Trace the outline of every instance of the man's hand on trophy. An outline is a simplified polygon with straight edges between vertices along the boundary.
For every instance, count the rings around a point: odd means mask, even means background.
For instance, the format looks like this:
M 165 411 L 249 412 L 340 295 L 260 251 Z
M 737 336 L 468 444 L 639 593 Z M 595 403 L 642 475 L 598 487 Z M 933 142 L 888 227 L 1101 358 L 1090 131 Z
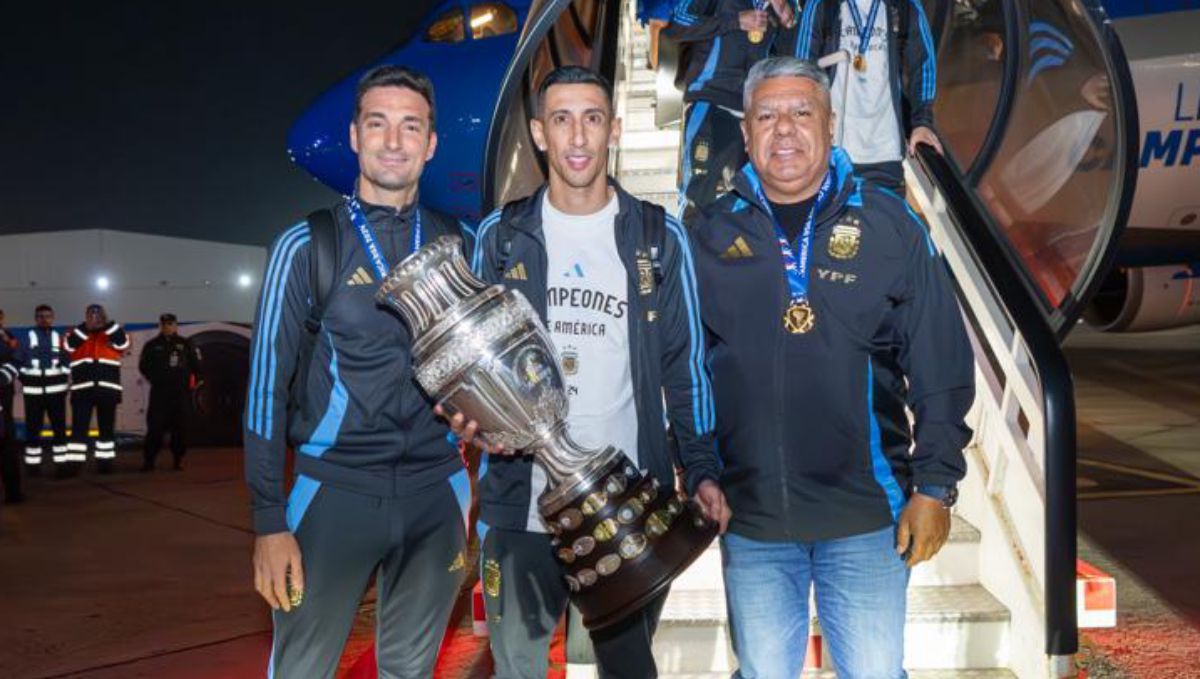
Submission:
M 731 512 L 724 495 L 718 484 L 710 479 L 705 479 L 698 486 L 695 498 L 706 518 L 719 525 L 719 534 L 725 534 L 731 516 Z
M 467 421 L 462 413 L 449 414 L 442 405 L 438 404 L 434 408 L 435 415 L 446 419 L 454 435 L 462 442 L 467 445 L 473 445 L 486 453 L 505 455 L 515 455 L 519 451 L 506 449 L 503 445 L 490 446 L 481 439 L 475 439 L 478 432 L 478 423 L 474 420 Z
M 285 532 L 256 536 L 253 557 L 255 588 L 273 609 L 288 612 L 302 603 L 304 591 L 304 575 L 301 560 L 301 552 L 293 533 Z

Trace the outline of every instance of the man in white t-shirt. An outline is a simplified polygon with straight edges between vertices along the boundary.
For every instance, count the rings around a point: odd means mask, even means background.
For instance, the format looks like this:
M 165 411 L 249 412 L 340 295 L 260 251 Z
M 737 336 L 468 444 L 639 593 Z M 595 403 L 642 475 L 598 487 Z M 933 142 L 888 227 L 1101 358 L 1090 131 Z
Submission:
M 843 49 L 850 57 L 830 69 L 832 98 L 835 117 L 834 144 L 849 153 L 857 176 L 902 195 L 904 182 L 902 162 L 906 153 L 913 154 L 918 143 L 930 144 L 940 153 L 942 149 L 933 128 L 933 104 L 936 93 L 936 56 L 929 25 L 919 0 L 809 0 L 800 19 L 795 57 L 813 61 Z
M 545 155 L 550 173 L 546 187 L 489 215 L 480 225 L 472 265 L 478 276 L 520 290 L 543 317 L 558 352 L 569 400 L 568 421 L 572 438 L 587 448 L 615 445 L 665 489 L 675 487 L 677 457 L 688 493 L 694 494 L 706 516 L 724 527 L 730 517 L 718 484 L 720 464 L 713 447 L 714 410 L 706 367 L 695 280 L 687 236 L 679 222 L 625 192 L 606 175 L 608 148 L 617 144 L 621 128 L 613 113 L 611 86 L 603 77 L 580 67 L 563 67 L 549 74 L 539 87 L 537 115 L 530 123 L 533 140 Z M 567 605 L 569 590 L 536 507 L 547 478 L 528 456 L 492 455 L 481 483 L 481 519 L 490 527 L 483 546 L 484 597 L 496 678 L 545 678 L 550 638 Z M 651 642 L 666 592 L 626 618 L 591 635 L 601 677 L 655 677 Z M 456 417 L 451 426 L 469 442 L 474 425 Z M 669 451 L 664 421 L 669 419 L 679 451 Z

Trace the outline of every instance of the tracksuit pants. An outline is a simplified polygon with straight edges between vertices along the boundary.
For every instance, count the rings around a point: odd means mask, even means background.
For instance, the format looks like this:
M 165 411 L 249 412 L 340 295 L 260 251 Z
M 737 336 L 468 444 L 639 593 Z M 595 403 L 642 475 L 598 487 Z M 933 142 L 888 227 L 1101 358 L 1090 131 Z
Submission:
M 712 202 L 730 187 L 733 178 L 748 160 L 738 114 L 707 101 L 697 101 L 689 105 L 685 117 L 681 170 L 681 184 L 678 217 L 688 226 L 698 209 Z
M 88 448 L 89 432 L 93 411 L 96 416 L 98 435 L 95 441 L 93 457 L 98 461 L 112 460 L 116 458 L 115 439 L 115 421 L 116 409 L 120 399 L 120 393 L 107 388 L 94 387 L 73 392 L 71 400 L 72 412 L 72 426 L 71 441 L 69 445 L 69 462 L 85 462 Z
M 289 612 L 274 611 L 274 636 L 268 672 L 269 678 L 302 679 L 333 677 L 363 594 L 374 573 L 377 593 L 376 652 L 380 679 L 427 679 L 432 676 L 440 644 L 467 567 L 465 560 L 466 534 L 460 506 L 448 481 L 400 495 L 382 497 L 318 482 L 301 474 L 293 488 L 288 507 L 288 523 L 300 546 L 305 580 L 303 603 Z
M 539 533 L 491 528 L 484 539 L 482 580 L 484 584 L 484 599 L 491 649 L 495 667 L 494 679 L 543 679 L 547 675 L 549 646 L 554 630 L 567 607 L 569 593 L 561 567 L 554 555 L 550 535 Z M 665 592 L 634 613 L 614 625 L 589 633 L 600 678 L 607 679 L 649 679 L 658 676 L 651 645 L 667 594 Z
M 68 450 L 66 432 L 66 393 L 58 393 L 46 395 L 36 395 L 28 394 L 24 396 L 26 434 L 25 451 L 25 464 L 31 467 L 38 467 L 42 464 L 44 446 L 41 434 L 43 422 L 48 416 L 53 435 L 51 442 L 52 458 L 56 465 L 68 462 Z

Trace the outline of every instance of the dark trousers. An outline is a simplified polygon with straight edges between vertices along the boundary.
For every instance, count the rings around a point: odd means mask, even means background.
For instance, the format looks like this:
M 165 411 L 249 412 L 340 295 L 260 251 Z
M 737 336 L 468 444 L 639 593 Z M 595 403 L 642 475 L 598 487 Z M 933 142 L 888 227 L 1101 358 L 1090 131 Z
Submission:
M 886 162 L 854 165 L 855 175 L 867 182 L 889 190 L 904 198 L 906 191 L 905 175 L 901 161 Z
M 93 456 L 98 461 L 111 460 L 115 458 L 115 416 L 120 397 L 119 393 L 111 389 L 99 387 L 93 387 L 73 392 L 71 401 L 72 411 L 72 426 L 71 441 L 68 447 L 71 462 L 85 462 L 88 446 L 90 425 L 93 412 L 96 416 L 98 435 L 95 441 Z
M 496 679 L 543 679 L 547 674 L 549 646 L 554 629 L 567 607 L 569 592 L 560 566 L 553 554 L 549 534 L 491 528 L 485 538 L 483 548 L 484 601 Z M 656 677 L 657 671 L 651 647 L 653 636 L 667 596 L 665 592 L 641 609 L 618 623 L 590 634 L 600 678 L 645 679 Z
M 461 511 L 449 481 L 396 497 L 378 497 L 333 487 L 300 475 L 288 501 L 288 523 L 300 546 L 305 578 L 304 602 L 290 612 L 275 611 L 273 617 L 275 631 L 268 676 L 280 679 L 333 677 L 365 589 L 374 572 L 377 592 L 376 649 L 379 679 L 427 679 L 432 676 L 440 644 L 465 573 L 465 528 Z
M 181 392 L 171 391 L 161 387 L 152 387 L 147 415 L 147 430 L 144 449 L 145 466 L 152 466 L 162 446 L 164 435 L 169 433 L 171 451 L 176 464 L 182 459 L 186 451 L 186 431 L 190 417 L 191 405 L 190 394 L 185 390 Z
M 56 465 L 67 462 L 66 411 L 66 393 L 44 395 L 36 395 L 28 394 L 24 396 L 26 436 L 25 443 L 25 464 L 35 467 L 41 466 L 43 458 L 43 442 L 41 435 L 44 420 L 48 417 L 53 434 L 51 445 L 53 459 Z
M 13 416 L 13 409 L 14 391 L 12 385 L 0 387 L 0 437 L 0 478 L 3 484 L 5 499 L 10 502 L 18 501 L 22 497 L 21 482 L 20 457 L 15 440 L 15 432 Z
M 729 111 L 706 101 L 698 101 L 690 105 L 685 116 L 684 137 L 681 153 L 682 157 L 679 217 L 688 227 L 699 209 L 714 201 L 718 195 L 727 191 L 731 185 L 733 178 L 748 160 L 738 117 Z

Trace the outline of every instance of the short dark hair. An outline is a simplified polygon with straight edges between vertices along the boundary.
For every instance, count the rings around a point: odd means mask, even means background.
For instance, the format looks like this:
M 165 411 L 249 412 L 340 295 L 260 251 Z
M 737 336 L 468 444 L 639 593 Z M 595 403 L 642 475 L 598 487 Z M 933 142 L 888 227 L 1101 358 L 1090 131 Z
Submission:
M 546 92 L 554 85 L 573 84 L 585 84 L 597 86 L 604 92 L 611 113 L 613 109 L 613 89 L 611 83 L 602 75 L 584 67 L 571 65 L 558 68 L 548 73 L 539 86 L 537 93 L 537 110 L 534 114 L 539 117 L 543 111 Z
M 427 76 L 409 67 L 386 64 L 369 69 L 360 79 L 357 86 L 354 116 L 356 120 L 361 113 L 362 99 L 369 90 L 380 87 L 399 87 L 409 89 L 421 95 L 428 103 L 430 110 L 430 131 L 436 130 L 436 108 L 433 84 Z
M 35 315 L 44 311 L 47 311 L 54 314 L 54 311 L 50 305 L 46 304 L 39 304 L 35 309 Z

